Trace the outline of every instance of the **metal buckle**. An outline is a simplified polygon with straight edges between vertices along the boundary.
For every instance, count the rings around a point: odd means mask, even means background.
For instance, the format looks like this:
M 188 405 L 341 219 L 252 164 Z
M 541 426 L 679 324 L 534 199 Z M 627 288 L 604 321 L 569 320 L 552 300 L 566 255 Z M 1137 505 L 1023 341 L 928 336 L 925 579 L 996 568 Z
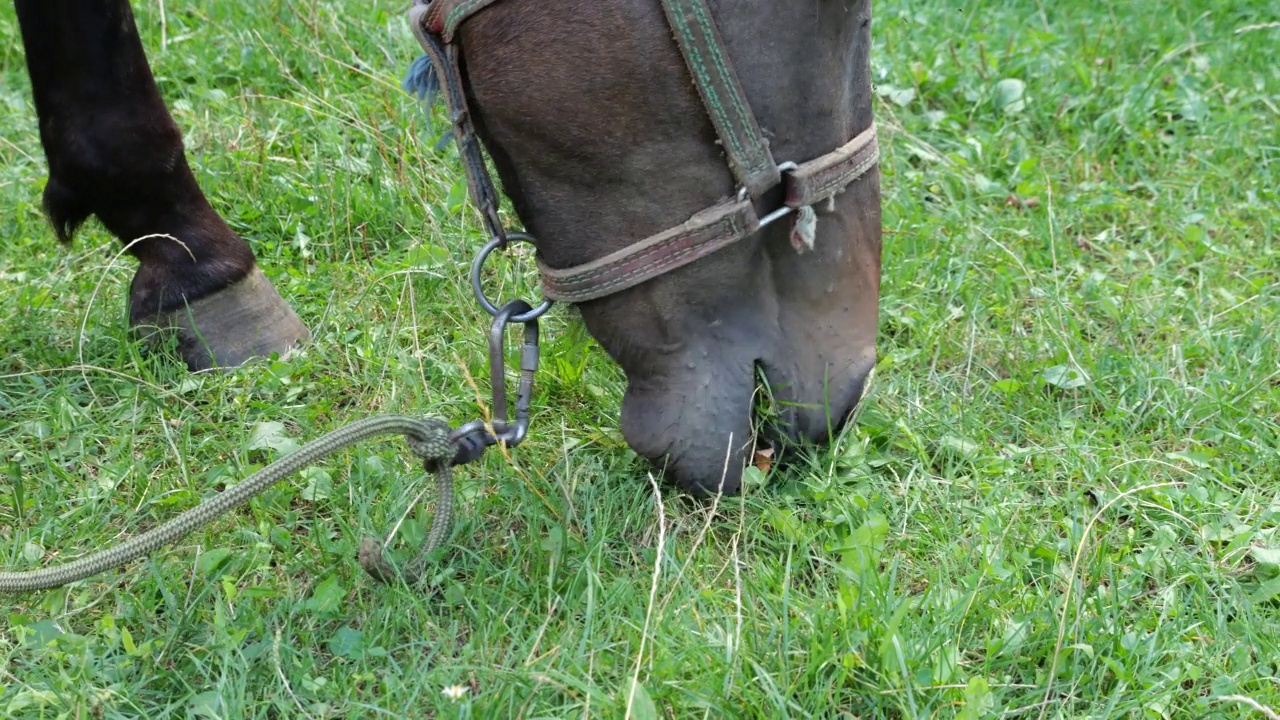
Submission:
M 757 228 L 757 232 L 770 224 L 794 211 L 794 209 L 784 204 L 783 206 L 769 213 L 758 220 Z M 781 174 L 795 170 L 799 167 L 795 162 L 787 161 L 778 165 L 777 168 Z M 739 202 L 746 199 L 748 195 L 748 189 L 744 186 L 738 190 L 736 197 Z

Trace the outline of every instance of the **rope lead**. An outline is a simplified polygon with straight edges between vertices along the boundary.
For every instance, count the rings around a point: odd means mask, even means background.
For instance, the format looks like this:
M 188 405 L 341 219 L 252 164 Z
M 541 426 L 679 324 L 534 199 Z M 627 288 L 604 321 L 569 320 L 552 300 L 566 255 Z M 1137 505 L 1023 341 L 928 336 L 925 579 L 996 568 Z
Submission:
M 377 436 L 399 434 L 405 437 L 410 449 L 436 477 L 437 505 L 429 535 L 404 577 L 412 585 L 420 580 L 429 554 L 444 543 L 451 528 L 453 517 L 453 485 L 452 466 L 455 454 L 455 442 L 448 424 L 438 419 L 393 415 L 386 415 L 361 420 L 327 434 L 255 473 L 247 479 L 159 526 L 119 544 L 65 564 L 32 571 L 0 573 L 0 594 L 20 593 L 63 586 L 120 566 L 183 538 L 298 471 L 350 446 Z M 381 544 L 371 538 L 364 538 L 358 556 L 361 565 L 372 578 L 382 583 L 390 583 L 397 573 L 383 557 Z

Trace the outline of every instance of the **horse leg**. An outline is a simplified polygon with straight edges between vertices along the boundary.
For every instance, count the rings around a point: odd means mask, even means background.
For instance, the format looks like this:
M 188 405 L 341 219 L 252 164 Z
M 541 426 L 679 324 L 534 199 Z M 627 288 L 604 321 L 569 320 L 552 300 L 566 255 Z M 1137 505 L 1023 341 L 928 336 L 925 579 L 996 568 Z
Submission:
M 190 370 L 239 365 L 253 357 L 286 350 L 309 337 L 309 331 L 258 268 L 253 251 L 210 206 L 186 161 L 181 133 L 163 102 L 142 46 L 128 0 L 15 0 L 49 175 L 43 198 L 45 211 L 60 241 L 68 242 L 80 224 L 93 214 L 112 235 L 122 240 L 139 263 L 129 291 L 130 326 L 177 332 L 179 349 Z

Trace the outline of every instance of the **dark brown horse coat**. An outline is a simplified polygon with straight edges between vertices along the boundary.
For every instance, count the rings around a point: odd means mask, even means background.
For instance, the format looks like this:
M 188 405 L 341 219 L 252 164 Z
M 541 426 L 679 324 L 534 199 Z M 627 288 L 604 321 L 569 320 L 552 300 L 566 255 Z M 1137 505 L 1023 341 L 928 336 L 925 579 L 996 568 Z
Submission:
M 784 413 L 784 434 L 822 441 L 839 429 L 858 399 L 874 361 L 880 263 L 879 172 L 874 168 L 828 202 L 819 204 L 812 250 L 793 246 L 791 222 L 776 223 L 729 247 L 635 287 L 578 305 L 588 329 L 628 376 L 621 423 L 627 442 L 687 489 L 737 491 L 749 444 L 758 368 Z M 476 126 L 521 221 L 537 239 L 540 258 L 551 269 L 583 264 L 685 221 L 694 213 L 734 195 L 738 188 L 657 0 L 499 0 L 467 20 L 459 30 L 465 80 Z M 61 238 L 91 214 L 124 241 L 162 233 L 132 246 L 140 265 L 129 296 L 133 321 L 177 324 L 192 338 L 187 355 L 192 367 L 240 362 L 256 354 L 289 347 L 307 336 L 306 329 L 255 268 L 252 251 L 209 207 L 184 159 L 180 136 L 155 87 L 126 0 L 16 0 L 51 178 L 44 201 Z M 750 105 L 778 162 L 804 162 L 836 149 L 872 125 L 869 61 L 870 0 L 710 0 L 712 15 Z M 782 203 L 780 187 L 756 200 L 761 216 Z

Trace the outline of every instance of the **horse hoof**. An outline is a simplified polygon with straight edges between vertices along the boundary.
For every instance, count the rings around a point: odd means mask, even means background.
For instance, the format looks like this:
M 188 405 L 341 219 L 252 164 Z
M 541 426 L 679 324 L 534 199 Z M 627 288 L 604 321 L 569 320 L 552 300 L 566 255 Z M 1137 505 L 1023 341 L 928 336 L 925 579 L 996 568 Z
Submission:
M 252 359 L 278 353 L 282 356 L 298 345 L 310 339 L 310 332 L 260 269 L 256 265 L 246 278 L 220 291 L 173 311 L 158 314 L 135 323 L 135 330 L 157 331 L 145 334 L 144 339 L 154 341 L 173 334 L 177 336 L 177 350 L 191 371 L 238 367 Z

